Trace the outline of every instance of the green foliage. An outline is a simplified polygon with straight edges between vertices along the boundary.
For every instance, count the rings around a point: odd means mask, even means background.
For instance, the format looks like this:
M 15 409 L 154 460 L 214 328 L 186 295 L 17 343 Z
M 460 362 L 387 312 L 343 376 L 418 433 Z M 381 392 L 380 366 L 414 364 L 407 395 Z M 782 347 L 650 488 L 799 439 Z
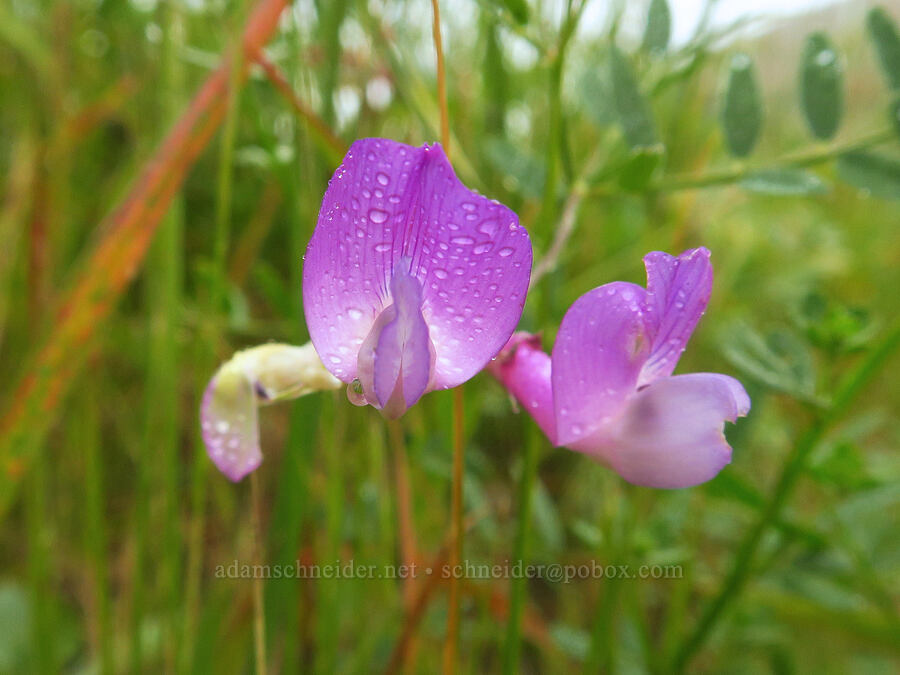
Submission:
M 703 245 L 712 250 L 715 278 L 710 304 L 675 372 L 723 372 L 741 379 L 753 399 L 751 415 L 723 429 L 735 452 L 720 476 L 696 490 L 658 491 L 630 486 L 592 458 L 550 445 L 487 373 L 466 384 L 466 558 L 473 563 L 591 565 L 678 564 L 678 579 L 470 579 L 464 584 L 460 672 L 637 672 L 799 670 L 891 672 L 900 655 L 897 616 L 900 483 L 897 374 L 900 193 L 900 47 L 891 17 L 849 5 L 848 21 L 806 39 L 808 18 L 789 23 L 779 38 L 711 23 L 680 44 L 670 39 L 680 3 L 646 2 L 646 17 L 617 1 L 608 23 L 582 30 L 584 2 L 573 0 L 563 21 L 525 0 L 480 0 L 475 16 L 453 15 L 443 3 L 453 163 L 465 183 L 513 207 L 533 238 L 537 266 L 558 249 L 557 258 L 529 294 L 520 329 L 543 333 L 547 349 L 569 305 L 585 291 L 617 279 L 643 283 L 642 255 Z M 69 379 L 71 396 L 32 413 L 50 431 L 43 440 L 25 424 L 30 465 L 0 455 L 0 522 L 0 672 L 249 672 L 254 626 L 251 580 L 216 577 L 216 566 L 253 561 L 250 488 L 218 476 L 197 439 L 199 398 L 215 366 L 239 349 L 270 340 L 306 342 L 300 287 L 302 260 L 323 191 L 345 145 L 360 136 L 388 136 L 416 144 L 434 141 L 438 118 L 428 2 L 295 3 L 264 52 L 287 84 L 286 88 L 257 66 L 178 191 L 144 261 L 131 254 L 147 232 L 138 228 L 102 262 L 104 275 L 135 274 L 135 281 L 84 323 L 95 338 L 58 352 L 58 370 L 34 373 L 35 347 L 58 334 L 56 321 L 80 306 L 59 306 L 110 227 L 105 218 L 139 179 L 154 149 L 237 37 L 253 3 L 49 2 L 0 4 L 0 280 L 0 431 L 32 374 Z M 375 410 L 353 408 L 339 392 L 261 410 L 263 464 L 258 473 L 265 562 L 291 567 L 334 562 L 391 566 L 403 561 L 397 467 L 407 469 L 417 561 L 425 566 L 440 558 L 447 542 L 451 392 L 431 392 L 402 419 L 405 448 L 398 448 Z M 424 609 L 414 626 L 402 579 L 264 580 L 269 662 L 273 671 L 383 672 L 408 630 L 412 672 L 435 672 L 446 629 L 446 586 L 418 578 L 411 590 Z M 890 84 L 888 93 L 863 66 L 873 45 Z
M 889 86 L 893 90 L 900 90 L 900 36 L 895 23 L 883 8 L 877 7 L 868 12 L 867 25 L 870 36 L 874 44 L 882 70 Z
M 843 69 L 840 55 L 824 33 L 816 33 L 808 37 L 803 53 L 800 80 L 802 107 L 807 122 L 813 134 L 818 138 L 825 140 L 832 138 L 840 125 L 843 109 Z
M 494 0 L 498 4 L 505 8 L 510 13 L 517 23 L 524 24 L 528 21 L 530 12 L 526 0 Z
M 743 157 L 750 154 L 757 142 L 763 119 L 763 106 L 752 59 L 746 54 L 740 53 L 732 56 L 730 60 L 728 75 L 722 106 L 721 121 L 727 147 L 732 154 L 738 157 Z
M 648 12 L 642 43 L 642 48 L 652 53 L 664 52 L 669 42 L 671 30 L 671 13 L 667 0 L 651 0 Z
M 837 166 L 840 177 L 850 184 L 872 195 L 886 199 L 900 200 L 900 159 L 891 156 L 869 152 L 853 152 L 842 155 L 838 160 Z
M 628 58 L 618 47 L 612 45 L 608 57 L 609 77 L 611 85 L 610 90 L 617 117 L 626 141 L 632 149 L 656 145 L 656 133 L 649 103 L 641 92 Z
M 797 169 L 783 168 L 785 169 L 772 169 L 755 171 L 746 175 L 740 182 L 740 186 L 751 192 L 776 196 L 801 196 L 822 194 L 828 192 L 828 185 L 814 173 Z

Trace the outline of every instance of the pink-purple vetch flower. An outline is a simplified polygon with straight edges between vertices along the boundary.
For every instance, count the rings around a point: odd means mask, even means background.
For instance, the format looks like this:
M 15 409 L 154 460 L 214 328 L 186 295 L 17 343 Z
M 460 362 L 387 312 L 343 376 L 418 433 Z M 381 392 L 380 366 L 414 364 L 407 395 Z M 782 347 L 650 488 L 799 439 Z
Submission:
M 698 247 L 675 257 L 656 251 L 644 257 L 647 274 L 647 289 L 624 281 L 605 284 L 581 296 L 564 315 L 551 356 L 542 351 L 539 336 L 516 333 L 489 369 L 535 419 L 552 443 L 584 453 L 605 463 L 631 483 L 658 488 L 686 488 L 709 480 L 731 461 L 731 449 L 723 434 L 725 420 L 733 422 L 750 411 L 750 400 L 741 383 L 728 375 L 709 373 L 671 375 L 710 298 L 713 275 L 708 249 Z
M 338 379 L 348 384 L 348 398 L 358 405 L 371 404 L 392 419 L 400 416 L 426 392 L 460 385 L 484 368 L 506 343 L 521 316 L 531 271 L 532 254 L 529 237 L 515 214 L 505 206 L 469 190 L 459 181 L 439 144 L 415 147 L 384 139 L 356 140 L 330 181 L 305 258 L 303 273 L 303 302 L 310 337 L 325 367 Z
M 203 396 L 200 413 L 202 434 L 207 453 L 220 471 L 232 481 L 238 481 L 258 467 L 262 460 L 258 426 L 258 407 L 299 397 L 314 392 L 339 388 L 341 384 L 322 365 L 311 342 L 299 347 L 285 344 L 270 343 L 238 352 L 218 369 L 208 384 Z

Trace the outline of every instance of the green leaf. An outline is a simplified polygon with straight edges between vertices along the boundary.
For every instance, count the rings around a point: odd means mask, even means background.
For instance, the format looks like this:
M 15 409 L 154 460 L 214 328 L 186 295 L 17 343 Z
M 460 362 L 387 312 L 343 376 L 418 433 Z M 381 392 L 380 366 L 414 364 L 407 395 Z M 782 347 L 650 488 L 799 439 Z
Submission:
M 484 143 L 485 157 L 497 175 L 503 176 L 504 187 L 520 194 L 541 194 L 546 178 L 546 169 L 544 164 L 525 151 L 520 144 L 512 143 L 504 138 L 490 137 Z
M 874 196 L 886 199 L 900 199 L 900 161 L 893 157 L 867 152 L 858 151 L 845 154 L 839 157 L 837 164 L 838 174 L 845 181 L 851 185 L 869 192 Z
M 571 526 L 571 530 L 574 536 L 591 549 L 597 549 L 603 544 L 604 538 L 602 530 L 592 523 L 582 519 L 576 519 Z
M 756 193 L 777 196 L 801 196 L 817 194 L 822 194 L 828 191 L 829 186 L 815 174 L 807 171 L 796 169 L 771 169 L 757 171 L 748 175 L 739 182 L 740 186 L 748 191 Z
M 0 586 L 0 672 L 10 673 L 17 672 L 26 672 L 29 650 L 29 628 L 31 621 L 32 609 L 28 593 L 12 581 L 4 581 Z
M 796 322 L 805 332 L 808 340 L 815 346 L 827 352 L 832 358 L 837 355 L 853 353 L 864 348 L 874 336 L 877 325 L 864 309 L 829 300 L 826 296 L 818 292 L 814 291 L 807 294 L 802 300 L 796 312 Z
M 551 551 L 558 551 L 563 547 L 565 540 L 564 528 L 556 506 L 553 500 L 542 483 L 538 480 L 533 489 L 533 525 L 544 546 Z
M 843 441 L 834 445 L 825 456 L 821 457 L 810 466 L 809 472 L 815 480 L 849 490 L 860 489 L 872 484 L 866 470 L 862 455 L 858 447 L 849 441 Z
M 783 331 L 773 332 L 765 338 L 748 325 L 735 324 L 727 331 L 724 342 L 726 346 L 723 351 L 726 358 L 745 375 L 774 390 L 790 394 L 801 400 L 815 401 L 815 373 L 812 356 L 806 344 L 793 334 Z
M 812 132 L 817 138 L 825 140 L 832 138 L 838 129 L 843 111 L 843 70 L 841 60 L 837 51 L 824 33 L 813 33 L 807 40 L 802 59 L 800 82 L 802 106 L 806 120 Z
M 727 146 L 732 154 L 739 157 L 747 156 L 755 146 L 761 128 L 763 115 L 760 92 L 757 84 L 753 62 L 749 56 L 743 53 L 733 55 L 731 60 L 725 94 L 721 120 Z
M 896 97 L 891 103 L 888 110 L 889 121 L 897 133 L 898 138 L 900 138 L 900 97 Z
M 579 102 L 584 106 L 584 110 L 598 127 L 604 127 L 614 125 L 618 119 L 613 93 L 609 68 L 586 69 L 578 84 L 583 94 Z
M 628 58 L 614 45 L 610 51 L 609 65 L 611 86 L 616 114 L 627 143 L 633 148 L 656 145 L 656 135 L 649 104 L 640 91 Z
M 880 64 L 886 78 L 889 87 L 894 90 L 900 90 L 900 37 L 895 24 L 883 8 L 877 7 L 871 10 L 867 17 L 867 27 L 879 58 Z
M 660 53 L 665 51 L 670 39 L 671 27 L 671 14 L 667 0 L 651 0 L 643 39 L 642 48 L 650 53 Z
M 618 175 L 619 184 L 627 190 L 638 191 L 644 190 L 650 183 L 657 169 L 661 165 L 665 155 L 665 147 L 660 143 L 650 146 L 644 146 L 633 149 L 624 163 L 619 170 Z
M 497 4 L 505 8 L 511 15 L 516 22 L 521 25 L 527 23 L 529 16 L 529 9 L 526 0 L 496 0 L 496 4 Z
M 576 661 L 583 662 L 587 659 L 590 648 L 591 641 L 590 636 L 586 631 L 567 625 L 558 623 L 551 626 L 550 631 L 550 637 L 559 649 L 565 654 Z

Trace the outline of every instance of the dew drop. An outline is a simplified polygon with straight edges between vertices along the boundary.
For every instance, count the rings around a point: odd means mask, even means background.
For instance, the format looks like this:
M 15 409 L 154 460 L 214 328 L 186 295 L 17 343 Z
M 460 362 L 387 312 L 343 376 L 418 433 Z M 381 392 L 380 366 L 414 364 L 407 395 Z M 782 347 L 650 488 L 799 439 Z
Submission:
M 478 227 L 479 231 L 489 236 L 493 236 L 497 232 L 498 226 L 497 221 L 491 220 L 487 220 Z
M 467 235 L 459 235 L 451 238 L 450 243 L 458 245 L 470 245 L 474 243 L 474 239 Z
M 368 217 L 371 222 L 378 224 L 384 223 L 388 217 L 388 212 L 378 209 L 371 209 L 368 214 Z
M 499 248 L 498 254 L 502 257 L 507 257 L 511 255 L 513 253 L 514 249 L 510 247 L 507 246 L 500 249 Z

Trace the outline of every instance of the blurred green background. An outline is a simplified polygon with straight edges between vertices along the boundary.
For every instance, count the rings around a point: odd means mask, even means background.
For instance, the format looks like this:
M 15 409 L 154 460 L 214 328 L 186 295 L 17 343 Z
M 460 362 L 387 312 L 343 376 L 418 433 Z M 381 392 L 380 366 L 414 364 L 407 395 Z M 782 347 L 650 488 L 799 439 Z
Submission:
M 716 275 L 712 300 L 678 370 L 726 372 L 743 380 L 754 402 L 750 416 L 727 430 L 735 460 L 717 479 L 696 489 L 666 492 L 634 487 L 581 455 L 550 446 L 485 373 L 466 384 L 466 560 L 502 564 L 524 548 L 528 562 L 543 564 L 680 565 L 679 579 L 573 581 L 473 579 L 463 583 L 460 671 L 511 672 L 670 672 L 684 667 L 711 672 L 897 672 L 900 655 L 900 486 L 896 318 L 900 302 L 900 157 L 896 136 L 900 45 L 883 26 L 900 19 L 900 2 L 873 16 L 872 3 L 852 1 L 788 18 L 716 21 L 717 2 L 707 2 L 709 21 L 671 40 L 666 3 L 449 0 L 442 5 L 454 165 L 465 183 L 517 210 L 541 259 L 568 218 L 575 229 L 555 265 L 531 293 L 520 327 L 543 333 L 547 348 L 568 305 L 594 286 L 620 279 L 643 283 L 642 255 L 651 250 L 711 249 Z M 115 310 L 65 357 L 79 368 L 68 395 L 39 413 L 48 431 L 5 453 L 31 453 L 0 474 L 11 500 L 0 512 L 0 672 L 250 672 L 253 668 L 251 581 L 216 578 L 216 566 L 254 560 L 250 490 L 217 474 L 198 441 L 198 399 L 213 370 L 236 349 L 270 340 L 306 343 L 300 292 L 302 256 L 342 144 L 369 135 L 418 144 L 438 140 L 438 117 L 429 2 L 299 0 L 283 14 L 265 53 L 301 104 L 325 123 L 316 127 L 257 65 L 229 99 L 224 121 L 173 201 Z M 53 344 L 61 303 L 90 262 L 89 253 L 111 229 L 105 217 L 127 196 L 157 145 L 240 34 L 254 3 L 189 0 L 1 0 L 0 31 L 0 411 L 14 411 L 38 344 Z M 448 535 L 451 393 L 431 393 L 404 416 L 405 453 L 392 444 L 376 410 L 353 408 L 340 391 L 262 410 L 261 513 L 266 563 L 402 563 L 396 466 L 408 467 L 418 562 L 434 561 Z M 403 592 L 423 592 L 424 579 L 266 580 L 267 657 L 270 672 L 374 672 L 388 668 L 409 622 Z M 410 672 L 437 672 L 446 621 L 446 593 L 440 584 L 428 589 L 423 613 L 404 652 Z M 516 655 L 508 624 L 510 597 L 524 599 L 521 648 Z M 532 510 L 524 526 L 517 514 L 527 493 Z M 829 43 L 806 42 L 813 31 L 827 31 Z

